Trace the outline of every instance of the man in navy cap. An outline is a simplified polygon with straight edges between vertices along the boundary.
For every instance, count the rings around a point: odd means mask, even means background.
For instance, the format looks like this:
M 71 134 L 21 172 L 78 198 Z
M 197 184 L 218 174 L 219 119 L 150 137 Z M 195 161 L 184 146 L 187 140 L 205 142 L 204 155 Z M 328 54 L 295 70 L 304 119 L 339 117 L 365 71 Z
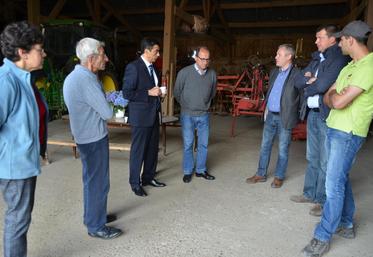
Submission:
M 321 220 L 316 227 L 313 238 L 307 246 L 302 250 L 306 257 L 320 257 L 329 250 L 331 239 L 334 233 L 345 238 L 355 238 L 355 233 L 353 223 L 353 217 L 355 210 L 353 195 L 349 175 L 353 162 L 367 135 L 372 118 L 373 110 L 373 53 L 369 53 L 367 42 L 371 29 L 367 24 L 361 21 L 354 21 L 346 25 L 342 31 L 334 34 L 336 38 L 340 38 L 339 45 L 343 54 L 351 56 L 352 61 L 342 69 L 334 85 L 328 90 L 323 99 L 325 104 L 331 109 L 330 113 L 326 121 L 328 126 L 326 143 L 328 156 L 325 187 L 326 191 L 326 201 L 324 205 Z

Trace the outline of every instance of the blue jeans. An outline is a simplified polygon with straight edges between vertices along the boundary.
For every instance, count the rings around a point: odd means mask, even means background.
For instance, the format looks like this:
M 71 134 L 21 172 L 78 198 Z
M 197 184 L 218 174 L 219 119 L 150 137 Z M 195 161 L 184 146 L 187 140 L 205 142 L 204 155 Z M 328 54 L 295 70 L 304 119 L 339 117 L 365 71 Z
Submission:
M 83 168 L 83 173 L 82 180 L 83 178 L 84 210 L 84 215 L 83 217 L 84 223 L 87 227 L 89 233 L 94 233 L 100 230 L 105 226 L 107 219 L 107 199 L 110 185 L 109 184 L 109 150 L 108 135 L 98 141 L 86 144 L 78 144 L 77 146 L 79 150 Z
M 281 120 L 280 114 L 273 114 L 272 112 L 268 112 L 264 126 L 260 153 L 260 157 L 258 166 L 257 175 L 267 177 L 267 171 L 270 160 L 272 147 L 276 136 L 278 135 L 279 139 L 279 143 L 278 158 L 275 173 L 275 177 L 279 179 L 284 179 L 288 163 L 288 153 L 291 140 L 291 129 L 287 129 L 283 127 Z
M 205 173 L 207 170 L 206 165 L 208 149 L 209 127 L 209 113 L 198 116 L 193 116 L 185 114 L 181 114 L 181 120 L 183 140 L 184 145 L 183 152 L 183 170 L 185 175 L 189 175 L 193 173 L 194 165 L 193 147 L 194 137 L 194 133 L 196 129 L 197 131 L 198 139 L 196 159 L 196 168 L 195 166 L 196 173 Z
M 0 189 L 3 193 L 3 197 L 8 207 L 5 214 L 3 245 L 4 257 L 27 257 L 27 233 L 31 220 L 31 215 L 33 208 L 36 183 L 36 177 L 30 177 L 32 178 L 14 180 L 0 179 Z
M 319 112 L 311 110 L 308 115 L 307 122 L 307 151 L 306 155 L 308 163 L 305 175 L 303 194 L 306 198 L 310 199 L 317 203 L 323 205 L 326 199 L 325 188 L 325 182 L 327 163 L 328 157 L 327 159 L 326 137 L 327 127 L 326 123 L 322 118 Z
M 351 185 L 349 179 L 349 173 L 356 156 L 365 139 L 365 138 L 353 135 L 352 133 L 347 133 L 334 129 L 328 128 L 327 133 L 327 146 L 329 159 L 328 160 L 326 176 L 326 201 L 323 208 L 323 212 L 321 222 L 317 225 L 314 233 L 314 237 L 322 241 L 329 241 L 339 225 L 350 229 L 353 225 L 353 217 L 355 210 L 353 195 Z

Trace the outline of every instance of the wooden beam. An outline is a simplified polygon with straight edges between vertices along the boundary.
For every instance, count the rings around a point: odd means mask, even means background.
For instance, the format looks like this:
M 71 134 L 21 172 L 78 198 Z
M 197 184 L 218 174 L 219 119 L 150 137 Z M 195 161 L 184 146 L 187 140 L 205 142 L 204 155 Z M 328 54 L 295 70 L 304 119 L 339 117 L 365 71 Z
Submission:
M 91 0 L 85 0 L 87 8 L 88 8 L 91 18 L 91 19 L 97 23 L 98 23 L 98 20 L 94 11 L 94 8 L 91 2 Z
M 217 1 L 219 0 L 213 0 L 216 11 L 221 23 L 222 23 L 224 29 L 226 34 L 228 35 L 228 40 L 225 46 L 228 52 L 228 63 L 231 63 L 232 61 L 233 55 L 233 50 L 235 43 L 234 38 L 231 32 L 227 22 L 225 19 L 222 9 L 220 7 L 220 3 Z
M 278 7 L 305 6 L 317 5 L 340 4 L 346 3 L 350 0 L 310 0 L 306 1 L 300 0 L 273 0 L 275 1 L 259 2 L 261 1 L 256 2 L 252 2 L 244 3 L 246 2 L 236 3 L 221 3 L 219 7 L 223 10 L 246 9 L 256 9 Z M 133 15 L 150 14 L 163 13 L 164 9 L 160 7 L 156 8 L 131 9 L 123 9 L 119 11 L 120 14 L 125 15 Z M 203 7 L 200 5 L 189 5 L 183 9 L 186 11 L 202 11 Z
M 349 14 L 348 14 L 342 19 L 341 24 L 343 27 L 351 21 L 358 19 L 364 12 L 364 11 L 368 5 L 368 1 L 366 0 L 362 0 L 360 4 L 361 5 L 356 6 L 352 9 L 351 9 Z
M 365 16 L 365 20 L 370 27 L 373 28 L 373 0 L 368 0 Z M 368 40 L 368 47 L 370 51 L 373 51 L 373 34 L 372 32 Z
M 139 31 L 146 31 L 150 32 L 151 31 L 155 32 L 159 31 L 163 31 L 164 29 L 163 25 L 153 25 L 149 26 L 143 25 L 145 26 L 137 26 L 137 28 L 135 28 Z M 130 30 L 126 27 L 119 27 L 121 33 L 122 32 L 128 31 Z
M 101 9 L 100 0 L 94 0 L 94 10 L 95 16 L 97 20 L 98 23 L 101 23 Z
M 302 6 L 318 5 L 337 4 L 345 3 L 349 0 L 310 0 L 306 1 L 302 0 L 277 0 L 273 1 L 259 2 L 241 3 L 221 3 L 221 8 L 224 9 L 231 9 L 229 10 L 238 9 L 253 9 L 264 8 L 281 7 Z
M 134 15 L 151 14 L 155 14 L 159 13 L 160 14 L 164 13 L 164 8 L 160 7 L 156 8 L 152 8 L 134 9 L 127 9 L 117 10 L 123 15 Z
M 40 24 L 40 0 L 27 0 L 27 8 L 28 18 L 28 22 L 37 26 L 41 25 Z
M 188 2 L 188 0 L 181 0 L 180 5 L 179 3 L 179 8 L 182 10 L 184 10 Z M 175 27 L 179 27 L 181 23 L 182 20 L 178 17 L 176 17 L 175 26 Z
M 203 7 L 204 18 L 209 22 L 211 15 L 211 1 L 209 0 L 204 0 L 202 1 Z
M 214 2 L 215 7 L 219 18 L 227 34 L 231 34 L 230 31 L 230 29 L 221 9 L 220 4 L 218 1 L 219 0 L 213 0 Z
M 107 22 L 107 20 L 113 15 L 109 12 L 108 11 L 102 19 L 102 22 L 103 24 Z
M 187 23 L 191 25 L 194 25 L 194 19 L 193 15 L 192 15 L 177 7 L 175 7 L 175 15 L 179 17 L 181 19 Z
M 53 19 L 57 18 L 57 17 L 60 13 L 62 9 L 65 4 L 66 0 L 58 0 L 57 2 L 50 13 L 48 17 L 49 19 Z
M 358 0 L 349 0 L 349 7 L 350 11 L 354 9 L 358 4 Z
M 175 47 L 175 8 L 175 0 L 165 0 L 165 12 L 164 27 L 163 48 L 163 52 L 162 59 L 163 57 L 162 70 L 162 78 L 164 79 L 166 78 L 168 82 L 168 86 L 167 89 L 168 91 L 164 101 L 162 104 L 162 115 L 173 115 L 173 85 L 175 80 L 176 74 L 175 70 L 176 64 L 176 58 L 174 49 Z
M 143 37 L 142 36 L 140 32 L 128 23 L 126 19 L 121 16 L 108 2 L 107 0 L 101 0 L 101 3 L 104 8 L 109 12 L 126 27 L 130 30 L 133 35 L 139 40 Z
M 320 19 L 316 20 L 294 21 L 282 21 L 252 22 L 242 22 L 228 23 L 229 28 L 256 28 L 277 27 L 299 27 L 316 26 L 322 24 L 339 24 L 341 20 L 339 19 Z

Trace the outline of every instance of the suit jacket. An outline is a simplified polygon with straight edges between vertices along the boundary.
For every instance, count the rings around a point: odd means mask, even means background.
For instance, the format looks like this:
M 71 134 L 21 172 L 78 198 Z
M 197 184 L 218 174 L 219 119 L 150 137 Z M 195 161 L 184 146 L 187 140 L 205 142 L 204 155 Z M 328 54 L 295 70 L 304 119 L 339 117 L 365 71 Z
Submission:
M 129 100 L 128 108 L 129 122 L 131 126 L 144 127 L 152 127 L 155 121 L 161 110 L 160 98 L 156 96 L 149 96 L 147 91 L 155 86 L 150 76 L 148 68 L 144 62 L 141 57 L 136 60 L 130 63 L 126 67 L 125 72 L 123 80 L 123 87 L 122 89 L 124 98 Z M 157 74 L 158 82 L 159 85 L 160 80 Z M 157 72 L 154 73 L 158 74 Z
M 292 66 L 287 78 L 286 77 L 285 83 L 282 90 L 280 104 L 280 115 L 283 126 L 287 129 L 291 129 L 297 125 L 298 121 L 299 102 L 300 98 L 299 91 L 295 86 L 295 82 L 296 78 L 300 72 L 298 68 Z M 267 104 L 268 99 L 274 85 L 274 83 L 277 77 L 279 72 L 279 68 L 275 68 L 270 72 L 269 84 L 269 88 L 266 95 L 265 103 Z

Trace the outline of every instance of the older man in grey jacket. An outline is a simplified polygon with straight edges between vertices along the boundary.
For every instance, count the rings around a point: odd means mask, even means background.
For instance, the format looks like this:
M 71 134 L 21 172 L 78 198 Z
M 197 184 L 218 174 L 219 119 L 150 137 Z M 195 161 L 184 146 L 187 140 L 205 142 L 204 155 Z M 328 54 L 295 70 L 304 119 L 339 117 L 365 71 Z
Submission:
M 87 227 L 89 236 L 105 239 L 111 239 L 117 237 L 122 234 L 122 230 L 104 225 L 107 223 L 107 198 L 109 190 L 109 150 L 107 120 L 113 116 L 112 110 L 106 100 L 102 89 L 102 85 L 97 77 L 97 71 L 105 69 L 105 65 L 108 60 L 103 47 L 103 43 L 91 38 L 84 38 L 78 42 L 76 49 L 76 54 L 80 60 L 80 64 L 75 66 L 75 69 L 65 78 L 63 89 L 64 99 L 69 112 L 71 130 L 80 153 L 83 169 L 84 199 L 84 223 Z

